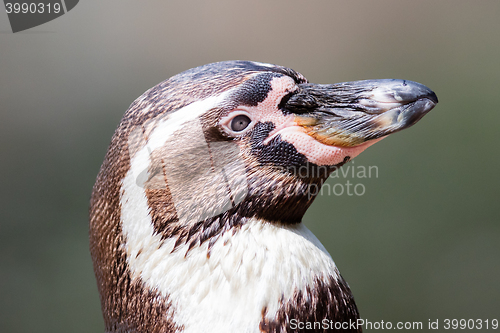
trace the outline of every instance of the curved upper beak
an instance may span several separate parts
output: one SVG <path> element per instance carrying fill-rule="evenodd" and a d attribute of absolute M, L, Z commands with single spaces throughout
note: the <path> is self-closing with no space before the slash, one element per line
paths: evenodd
<path fill-rule="evenodd" d="M 356 146 L 370 140 L 377 139 L 409 127 L 416 123 L 438 103 L 437 95 L 424 85 L 412 81 L 391 79 L 367 80 L 326 85 L 313 84 L 309 83 L 299 85 L 299 90 L 293 94 L 283 107 L 287 110 L 295 114 L 295 122 L 303 127 L 307 133 L 322 143 L 335 146 L 348 147 Z"/>

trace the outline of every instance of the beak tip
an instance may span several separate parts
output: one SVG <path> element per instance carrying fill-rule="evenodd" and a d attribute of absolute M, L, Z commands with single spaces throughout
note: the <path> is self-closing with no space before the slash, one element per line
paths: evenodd
<path fill-rule="evenodd" d="M 428 98 L 435 104 L 439 103 L 437 95 L 432 91 L 430 91 L 430 94 L 426 97 Z"/>
<path fill-rule="evenodd" d="M 434 104 L 438 104 L 438 99 L 436 94 L 430 89 L 426 86 L 422 84 L 415 82 L 407 80 L 393 80 L 391 89 L 392 88 L 394 93 L 398 95 L 403 100 L 410 102 L 416 101 L 420 99 L 427 99 L 431 100 Z"/>
<path fill-rule="evenodd" d="M 395 79 L 383 79 L 381 80 L 369 80 L 356 82 L 356 84 L 360 86 L 365 85 L 373 87 L 367 95 L 363 96 L 363 103 L 378 108 L 382 111 L 388 107 L 388 103 L 403 104 L 412 103 L 422 99 L 427 99 L 436 104 L 438 103 L 437 95 L 425 85 L 415 82 L 407 80 Z"/>

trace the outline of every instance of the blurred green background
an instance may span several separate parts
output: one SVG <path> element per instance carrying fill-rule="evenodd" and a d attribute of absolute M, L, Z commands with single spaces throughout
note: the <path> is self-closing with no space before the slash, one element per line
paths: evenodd
<path fill-rule="evenodd" d="M 376 78 L 401 78 L 423 83 L 436 92 L 441 103 L 416 126 L 383 140 L 355 159 L 353 166 L 378 166 L 379 178 L 351 179 L 352 184 L 363 183 L 367 192 L 362 196 L 321 195 L 306 214 L 305 222 L 326 246 L 352 288 L 362 317 L 372 321 L 423 321 L 449 318 L 500 319 L 500 156 L 499 151 L 500 1 L 319 1 L 222 1 L 215 3 L 200 1 L 81 1 L 72 11 L 56 20 L 24 32 L 12 34 L 5 11 L 0 12 L 0 144 L 1 157 L 0 218 L 0 332 L 103 332 L 103 321 L 88 248 L 88 207 L 91 190 L 112 134 L 128 105 L 147 89 L 185 69 L 216 61 L 242 59 L 274 63 L 294 68 L 316 84 Z"/>

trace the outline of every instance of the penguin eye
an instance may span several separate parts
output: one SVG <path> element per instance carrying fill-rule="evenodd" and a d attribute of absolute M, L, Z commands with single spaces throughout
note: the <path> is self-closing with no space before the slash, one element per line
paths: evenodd
<path fill-rule="evenodd" d="M 220 124 L 225 133 L 233 137 L 238 137 L 242 135 L 252 128 L 256 121 L 253 117 L 252 113 L 240 108 L 232 111 L 228 114 L 220 119 Z"/>
<path fill-rule="evenodd" d="M 247 128 L 251 122 L 251 120 L 248 116 L 241 114 L 232 119 L 230 126 L 231 130 L 235 132 L 240 132 Z"/>

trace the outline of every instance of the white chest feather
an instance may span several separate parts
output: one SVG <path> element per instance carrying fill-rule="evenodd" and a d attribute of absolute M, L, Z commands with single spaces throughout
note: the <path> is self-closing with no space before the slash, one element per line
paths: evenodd
<path fill-rule="evenodd" d="M 233 235 L 232 231 L 225 233 L 213 246 L 208 257 L 208 241 L 191 249 L 186 256 L 187 245 L 178 247 L 172 254 L 175 239 L 162 240 L 154 231 L 144 190 L 135 184 L 133 177 L 130 173 L 124 180 L 121 202 L 122 206 L 122 228 L 126 242 L 125 247 L 132 278 L 142 280 L 148 288 L 156 290 L 172 301 L 174 322 L 185 327 L 183 332 L 257 332 L 261 321 L 263 308 L 267 308 L 267 317 L 272 318 L 278 309 L 282 299 L 286 301 L 298 290 L 303 290 L 316 279 L 325 280 L 329 277 L 338 278 L 338 272 L 332 259 L 318 240 L 303 224 L 288 226 L 280 226 L 256 219 L 245 224 Z"/>

